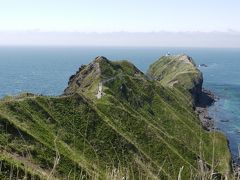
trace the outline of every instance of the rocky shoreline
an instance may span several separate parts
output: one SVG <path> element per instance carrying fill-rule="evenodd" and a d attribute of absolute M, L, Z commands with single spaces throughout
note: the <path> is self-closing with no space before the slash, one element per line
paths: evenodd
<path fill-rule="evenodd" d="M 208 131 L 211 131 L 215 129 L 214 124 L 214 120 L 213 118 L 209 116 L 208 109 L 208 108 L 216 102 L 217 98 L 211 91 L 205 89 L 204 88 L 199 96 L 199 97 L 198 101 L 195 106 L 195 110 L 199 117 L 201 123 L 204 129 Z"/>
<path fill-rule="evenodd" d="M 208 131 L 212 131 L 217 129 L 216 128 L 214 124 L 214 119 L 211 117 L 210 116 L 208 112 L 208 108 L 214 104 L 219 98 L 214 95 L 211 91 L 204 89 L 203 89 L 200 96 L 199 95 L 199 100 L 196 104 L 195 107 L 195 111 L 198 115 L 203 128 Z M 235 177 L 240 175 L 240 160 L 232 158 L 232 167 L 234 174 Z"/>

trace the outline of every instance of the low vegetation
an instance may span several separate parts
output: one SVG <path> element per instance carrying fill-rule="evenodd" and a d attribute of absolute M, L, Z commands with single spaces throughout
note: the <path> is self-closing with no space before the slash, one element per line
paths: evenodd
<path fill-rule="evenodd" d="M 180 64 L 170 63 L 167 57 L 151 67 L 147 77 L 132 64 L 127 61 L 120 61 L 112 62 L 103 57 L 99 57 L 90 64 L 81 68 L 69 81 L 69 85 L 62 96 L 55 97 L 39 96 L 27 93 L 14 97 L 8 97 L 0 100 L 0 179 L 17 179 L 21 178 L 34 179 L 178 179 L 198 179 L 231 178 L 230 155 L 225 136 L 218 132 L 207 132 L 201 127 L 198 116 L 193 110 L 193 99 L 190 91 L 197 82 L 197 78 L 201 77 L 201 73 L 192 66 L 193 62 Z M 188 84 L 182 81 L 179 75 L 189 72 L 197 75 L 190 79 L 184 78 Z M 101 98 L 97 99 L 98 87 L 101 81 L 103 85 L 103 90 Z M 177 86 L 172 86 L 171 83 L 176 80 L 182 82 Z M 165 67 L 163 72 L 155 66 Z M 161 74 L 161 78 L 153 78 L 158 76 L 157 72 Z M 171 71 L 167 76 L 165 71 Z M 187 63 L 191 69 L 185 67 Z"/>

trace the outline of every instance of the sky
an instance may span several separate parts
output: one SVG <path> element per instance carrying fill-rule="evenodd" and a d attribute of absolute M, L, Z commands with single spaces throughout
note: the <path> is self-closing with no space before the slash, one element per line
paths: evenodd
<path fill-rule="evenodd" d="M 176 34 L 180 37 L 182 32 L 190 37 L 193 33 L 200 33 L 205 34 L 207 38 L 211 32 L 214 36 L 220 32 L 232 37 L 232 34 L 239 36 L 240 28 L 239 17 L 240 19 L 240 13 L 239 9 L 240 5 L 240 0 L 200 0 L 196 1 L 190 0 L 33 0 L 0 0 L 0 45 L 7 43 L 9 38 L 12 43 L 21 44 L 21 40 L 26 40 L 30 43 L 33 34 L 35 34 L 35 38 L 42 37 L 41 43 L 47 44 L 48 38 L 56 38 L 58 33 L 63 33 L 66 37 L 68 34 L 70 40 L 70 35 L 82 36 L 93 33 L 104 34 L 109 33 L 110 36 L 115 33 L 116 39 L 120 32 L 133 34 L 131 33 L 140 34 L 153 33 L 163 34 L 167 32 Z M 221 40 L 228 39 L 227 35 Z M 28 42 L 22 41 L 23 44 Z M 61 41 L 61 38 L 56 40 Z"/>

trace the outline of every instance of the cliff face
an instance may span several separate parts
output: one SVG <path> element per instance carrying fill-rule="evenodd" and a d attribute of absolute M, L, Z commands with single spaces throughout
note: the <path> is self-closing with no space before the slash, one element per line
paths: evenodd
<path fill-rule="evenodd" d="M 197 68 L 195 63 L 192 58 L 186 55 L 177 55 L 173 56 L 164 56 L 151 65 L 147 73 L 148 76 L 153 79 L 159 82 L 164 86 L 182 88 L 186 90 L 191 93 L 192 97 L 193 97 L 194 103 L 198 103 L 202 90 L 203 77 L 201 72 Z"/>
<path fill-rule="evenodd" d="M 95 60 L 88 65 L 82 65 L 76 73 L 70 77 L 68 84 L 68 86 L 64 91 L 64 95 L 68 95 L 74 93 L 88 93 L 94 91 L 95 91 L 96 86 L 95 86 L 98 82 L 99 84 L 101 72 L 99 64 L 100 61 L 109 61 L 104 57 L 96 57 Z"/>
<path fill-rule="evenodd" d="M 133 65 L 127 61 L 111 61 L 103 57 L 97 57 L 91 64 L 82 67 L 69 79 L 69 85 L 62 96 L 54 97 L 37 96 L 30 94 L 25 94 L 21 96 L 6 98 L 0 101 L 0 156 L 3 167 L 0 173 L 1 178 L 9 177 L 11 171 L 11 176 L 30 177 L 69 179 L 76 179 L 81 178 L 112 179 L 116 177 L 120 179 L 126 178 L 133 179 L 177 179 L 180 169 L 184 167 L 181 174 L 183 179 L 189 179 L 192 174 L 200 178 L 202 167 L 206 174 L 211 172 L 212 162 L 214 167 L 214 171 L 218 176 L 230 174 L 230 155 L 225 137 L 219 132 L 214 133 L 203 131 L 198 118 L 192 109 L 191 98 L 185 89 L 189 90 L 193 89 L 194 83 L 198 83 L 197 77 L 201 77 L 192 62 L 188 59 L 176 65 L 175 62 L 169 63 L 164 63 L 165 71 L 159 71 L 155 69 L 162 69 L 162 63 L 151 66 L 148 74 L 155 80 L 151 80 Z M 214 144 L 214 159 L 211 155 Z M 178 68 L 183 69 L 176 72 Z"/>

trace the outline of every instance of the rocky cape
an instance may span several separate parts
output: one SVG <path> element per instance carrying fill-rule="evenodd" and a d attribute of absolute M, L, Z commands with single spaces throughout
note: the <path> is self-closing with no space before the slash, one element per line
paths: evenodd
<path fill-rule="evenodd" d="M 0 159 L 1 165 L 0 178 L 10 178 L 63 179 L 168 179 L 177 179 L 180 175 L 183 179 L 207 177 L 211 175 L 215 178 L 231 177 L 231 157 L 225 136 L 219 132 L 214 132 L 203 130 L 198 114 L 194 111 L 202 104 L 204 94 L 202 90 L 203 75 L 196 66 L 192 58 L 186 55 L 179 55 L 175 56 L 164 56 L 151 65 L 146 75 L 131 63 L 125 60 L 119 61 L 111 61 L 104 57 L 100 56 L 94 59 L 90 64 L 81 66 L 75 74 L 70 77 L 68 85 L 61 96 L 54 97 L 44 96 L 38 96 L 30 93 L 22 94 L 16 97 L 6 97 L 0 101 Z"/>
<path fill-rule="evenodd" d="M 148 76 L 153 79 L 158 81 L 165 86 L 173 87 L 182 88 L 186 89 L 191 95 L 193 100 L 193 107 L 199 117 L 200 121 L 202 124 L 203 128 L 209 131 L 214 129 L 214 123 L 213 119 L 209 116 L 208 111 L 208 107 L 212 105 L 215 102 L 216 98 L 213 93 L 208 90 L 202 88 L 203 80 L 203 76 L 201 72 L 197 67 L 193 59 L 185 54 L 180 55 L 173 55 L 175 56 L 168 55 L 161 58 L 157 61 L 151 65 L 147 73 Z"/>

